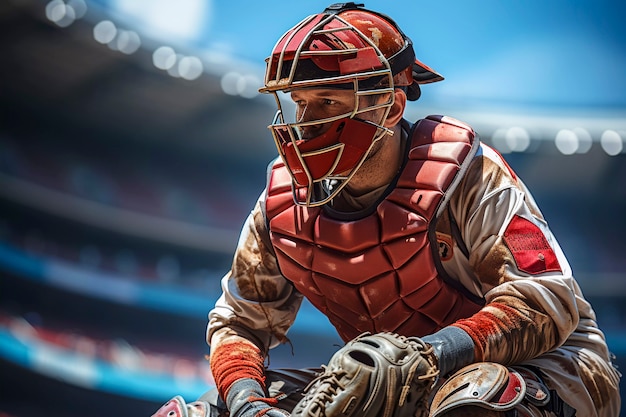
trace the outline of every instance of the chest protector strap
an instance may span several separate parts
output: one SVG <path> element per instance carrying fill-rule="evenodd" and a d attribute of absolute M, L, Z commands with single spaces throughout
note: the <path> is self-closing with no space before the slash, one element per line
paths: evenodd
<path fill-rule="evenodd" d="M 364 332 L 375 333 L 385 331 L 419 337 L 432 333 L 461 318 L 468 317 L 480 309 L 483 303 L 455 282 L 446 278 L 439 257 L 435 234 L 436 219 L 442 214 L 449 199 L 478 148 L 478 139 L 470 127 L 456 120 L 443 116 L 430 116 L 417 122 L 411 131 L 408 158 L 393 188 L 371 214 L 353 220 L 337 219 L 322 207 L 307 207 L 294 204 L 291 178 L 283 163 L 276 163 L 270 173 L 267 190 L 266 211 L 271 240 L 282 274 L 330 320 L 345 342 Z"/>

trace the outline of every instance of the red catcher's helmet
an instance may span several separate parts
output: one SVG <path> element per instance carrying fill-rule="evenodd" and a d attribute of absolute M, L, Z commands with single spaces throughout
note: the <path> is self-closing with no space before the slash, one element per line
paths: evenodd
<path fill-rule="evenodd" d="M 330 6 L 322 13 L 309 16 L 284 34 L 277 43 L 267 61 L 265 84 L 259 92 L 275 94 L 279 111 L 270 127 L 279 152 L 293 179 L 294 200 L 299 204 L 310 206 L 325 204 L 338 194 L 365 160 L 373 144 L 391 130 L 382 126 L 394 101 L 393 90 L 397 87 L 405 87 L 408 100 L 417 100 L 420 95 L 419 84 L 439 81 L 444 78 L 416 59 L 411 41 L 388 16 L 362 8 L 363 4 L 339 3 Z M 354 108 L 351 112 L 323 119 L 289 122 L 281 94 L 301 88 L 333 88 L 352 89 L 355 97 Z M 331 127 L 318 137 L 306 140 L 301 139 L 301 129 L 306 126 L 326 124 L 332 123 Z M 379 122 L 360 119 L 359 115 L 374 109 L 384 109 Z M 365 99 L 365 96 L 386 97 L 386 101 Z"/>

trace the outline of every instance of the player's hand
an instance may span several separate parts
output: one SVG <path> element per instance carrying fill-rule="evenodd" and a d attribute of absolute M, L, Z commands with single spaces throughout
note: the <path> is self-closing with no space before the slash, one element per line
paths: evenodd
<path fill-rule="evenodd" d="M 252 401 L 241 407 L 234 415 L 231 410 L 231 417 L 262 417 L 260 416 L 269 417 L 290 417 L 290 413 L 288 411 L 272 406 L 265 402 L 261 401 Z"/>
<path fill-rule="evenodd" d="M 272 398 L 267 398 L 260 384 L 254 380 L 250 379 L 243 379 L 234 383 L 230 389 L 226 401 L 231 417 L 291 417 L 288 411 L 276 407 L 277 400 Z"/>

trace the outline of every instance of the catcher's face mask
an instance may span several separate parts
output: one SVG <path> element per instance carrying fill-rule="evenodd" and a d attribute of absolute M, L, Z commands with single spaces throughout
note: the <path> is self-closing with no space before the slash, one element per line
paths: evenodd
<path fill-rule="evenodd" d="M 321 205 L 333 198 L 348 182 L 366 159 L 373 145 L 387 132 L 392 132 L 382 126 L 393 99 L 393 94 L 388 93 L 383 97 L 370 97 L 364 99 L 351 91 L 324 88 L 297 90 L 290 93 L 292 104 L 279 103 L 280 110 L 270 128 L 279 152 L 292 177 L 294 190 L 298 187 L 306 187 L 306 197 L 301 200 L 295 198 L 296 203 L 309 206 Z M 282 109 L 287 105 L 293 107 L 294 103 L 296 107 L 285 114 Z M 284 101 L 282 96 L 278 102 Z"/>
<path fill-rule="evenodd" d="M 365 160 L 376 141 L 391 131 L 383 126 L 394 99 L 393 89 L 398 86 L 410 86 L 418 82 L 413 79 L 416 62 L 411 42 L 391 20 L 379 14 L 362 9 L 352 3 L 328 7 L 324 13 L 309 16 L 290 30 L 279 40 L 267 62 L 265 85 L 260 91 L 275 94 L 278 110 L 270 128 L 279 153 L 291 174 L 295 202 L 300 205 L 319 206 L 333 199 L 345 186 Z M 311 102 L 303 102 L 297 98 L 309 89 L 339 90 L 350 95 L 349 106 L 340 106 L 333 111 L 318 112 Z M 421 76 L 430 81 L 441 79 L 439 75 L 422 65 Z M 304 193 L 296 192 L 299 187 Z"/>

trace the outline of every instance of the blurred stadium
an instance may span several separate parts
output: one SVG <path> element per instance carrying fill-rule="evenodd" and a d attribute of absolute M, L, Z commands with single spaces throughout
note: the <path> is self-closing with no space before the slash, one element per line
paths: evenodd
<path fill-rule="evenodd" d="M 212 386 L 204 337 L 207 313 L 220 293 L 219 280 L 229 266 L 241 224 L 264 186 L 266 165 L 276 154 L 267 126 L 274 113 L 273 101 L 256 93 L 263 79 L 263 60 L 280 34 L 306 14 L 321 11 L 328 3 L 317 0 L 286 8 L 284 1 L 246 2 L 103 0 L 6 0 L 0 4 L 0 339 L 0 417 L 149 415 L 175 394 L 192 400 Z M 473 125 L 483 140 L 499 149 L 532 190 L 571 263 L 583 291 L 592 302 L 618 365 L 626 366 L 626 76 L 626 7 L 617 1 L 533 2 L 505 6 L 494 0 L 484 2 L 479 11 L 459 0 L 427 3 L 376 1 L 365 5 L 394 16 L 416 44 L 419 58 L 447 76 L 446 82 L 423 88 L 423 98 L 408 111 L 414 119 L 435 113 L 452 115 Z M 325 362 L 340 341 L 325 319 L 306 303 L 291 333 L 292 345 L 278 348 L 271 356 L 271 366 L 317 366 Z"/>

